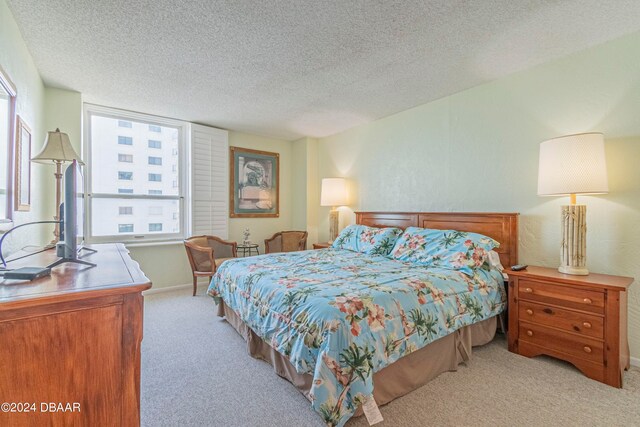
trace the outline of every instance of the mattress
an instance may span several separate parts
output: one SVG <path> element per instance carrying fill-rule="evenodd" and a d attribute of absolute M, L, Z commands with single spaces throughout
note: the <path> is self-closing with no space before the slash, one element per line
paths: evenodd
<path fill-rule="evenodd" d="M 216 273 L 207 292 L 218 301 L 222 300 L 253 333 L 286 359 L 297 374 L 308 374 L 313 378 L 308 393 L 312 406 L 328 425 L 342 426 L 374 392 L 373 374 L 428 345 L 465 327 L 493 317 L 505 308 L 505 299 L 502 277 L 498 270 L 477 270 L 472 278 L 460 272 L 441 268 L 429 268 L 392 260 L 380 255 L 369 255 L 343 250 L 327 249 L 283 254 L 273 254 L 226 261 Z"/>

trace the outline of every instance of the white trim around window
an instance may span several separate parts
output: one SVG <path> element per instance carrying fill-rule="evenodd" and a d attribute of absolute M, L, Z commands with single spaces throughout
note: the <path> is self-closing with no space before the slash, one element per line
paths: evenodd
<path fill-rule="evenodd" d="M 182 121 L 85 103 L 83 107 L 83 158 L 86 163 L 84 174 L 85 178 L 85 235 L 88 243 L 117 242 L 125 242 L 148 243 L 174 241 L 184 238 L 190 234 L 191 203 L 188 202 L 190 191 L 189 172 L 190 168 L 189 159 L 190 155 L 189 142 L 189 123 Z M 105 117 L 113 119 L 142 123 L 153 127 L 160 126 L 176 128 L 178 132 L 178 195 L 154 195 L 138 193 L 134 194 L 118 193 L 116 189 L 113 193 L 93 193 L 92 164 L 92 143 L 91 138 L 92 132 L 91 125 L 93 116 Z M 179 228 L 178 232 L 148 233 L 148 227 L 137 229 L 132 233 L 105 235 L 93 235 L 93 202 L 99 199 L 152 200 L 164 201 L 169 200 L 178 200 L 179 208 Z M 133 147 L 120 145 L 115 140 L 114 145 L 119 152 L 124 152 L 122 147 L 130 147 L 134 160 L 139 158 L 146 166 L 148 155 L 148 143 L 145 138 L 136 144 L 134 139 Z M 136 212 L 134 207 L 134 217 L 147 214 L 147 212 Z M 117 174 L 118 170 L 114 169 L 108 173 Z M 120 128 L 124 132 L 131 130 L 131 128 Z M 153 223 L 159 222 L 154 218 Z"/>

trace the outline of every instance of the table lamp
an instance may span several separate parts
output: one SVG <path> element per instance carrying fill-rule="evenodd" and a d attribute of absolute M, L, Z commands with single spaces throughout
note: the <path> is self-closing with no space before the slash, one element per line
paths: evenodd
<path fill-rule="evenodd" d="M 56 180 L 56 211 L 54 216 L 54 220 L 59 221 L 60 219 L 59 215 L 60 207 L 62 171 L 61 172 L 62 163 L 77 160 L 80 165 L 84 164 L 79 156 L 72 147 L 68 134 L 60 132 L 58 128 L 54 131 L 49 131 L 42 150 L 35 156 L 31 160 L 38 163 L 45 163 L 53 162 L 56 166 L 55 178 Z M 54 233 L 54 238 L 49 245 L 54 247 L 59 240 L 60 230 L 60 225 L 56 223 Z"/>
<path fill-rule="evenodd" d="M 338 237 L 339 219 L 339 213 L 336 207 L 347 205 L 349 201 L 348 181 L 343 178 L 322 178 L 321 197 L 321 206 L 331 206 L 331 209 L 329 217 L 330 229 L 330 244 Z"/>
<path fill-rule="evenodd" d="M 603 133 L 583 133 L 555 138 L 540 143 L 539 160 L 538 189 L 538 196 L 553 196 L 570 195 L 570 204 L 561 207 L 562 216 L 561 264 L 558 269 L 561 273 L 576 275 L 585 275 L 589 273 L 586 267 L 586 205 L 576 205 L 576 194 L 604 194 L 609 192 L 606 166 Z"/>

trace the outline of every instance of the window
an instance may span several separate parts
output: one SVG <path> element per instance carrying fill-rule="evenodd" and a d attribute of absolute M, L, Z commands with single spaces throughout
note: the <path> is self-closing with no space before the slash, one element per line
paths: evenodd
<path fill-rule="evenodd" d="M 163 213 L 163 207 L 161 206 L 152 206 L 150 207 L 149 208 L 149 215 L 162 215 Z M 174 219 L 176 219 L 175 217 Z"/>
<path fill-rule="evenodd" d="M 121 145 L 133 145 L 133 141 L 132 137 L 122 136 L 118 136 L 118 144 Z"/>
<path fill-rule="evenodd" d="M 150 223 L 148 228 L 149 232 L 161 232 L 163 228 L 163 224 L 161 223 Z"/>
<path fill-rule="evenodd" d="M 121 162 L 132 163 L 133 161 L 133 155 L 129 154 L 118 154 L 118 161 Z"/>
<path fill-rule="evenodd" d="M 87 162 L 87 187 L 88 193 L 87 216 L 87 240 L 92 243 L 107 242 L 126 242 L 152 240 L 176 240 L 184 238 L 187 230 L 187 218 L 185 214 L 186 195 L 185 137 L 188 124 L 180 121 L 86 104 L 84 108 L 84 131 L 85 151 L 88 155 Z M 161 169 L 156 163 L 162 156 L 149 156 L 149 150 L 151 146 L 178 150 L 178 157 L 170 162 L 178 164 L 177 173 L 163 180 Z M 134 137 L 123 137 L 119 121 L 131 121 Z M 142 139 L 148 141 L 149 147 L 139 143 L 133 144 L 133 138 L 144 138 L 147 128 L 154 133 L 154 137 Z M 121 148 L 125 145 L 114 144 L 115 139 L 129 146 L 126 151 Z M 133 156 L 121 158 L 127 162 L 121 163 L 119 153 Z M 171 183 L 176 178 L 179 185 L 175 189 Z M 152 157 L 152 161 L 144 162 L 143 159 Z M 159 224 L 150 229 L 149 223 Z M 114 170 L 119 172 L 115 180 Z M 155 215 L 151 221 L 148 215 Z"/>
<path fill-rule="evenodd" d="M 149 156 L 148 159 L 148 164 L 151 165 L 162 165 L 162 159 L 161 157 L 157 157 Z"/>
<path fill-rule="evenodd" d="M 174 164 L 172 166 L 172 172 L 177 172 L 177 166 L 178 165 Z"/>
<path fill-rule="evenodd" d="M 15 88 L 7 76 L 6 77 L 0 67 L 0 223 L 7 222 L 10 224 L 5 224 L 5 229 L 11 226 L 10 222 L 13 212 L 12 202 L 9 197 L 10 192 L 9 189 L 10 184 L 9 177 L 12 171 L 12 163 L 9 157 L 9 151 L 12 138 L 12 131 L 15 121 L 15 106 L 16 92 Z"/>
<path fill-rule="evenodd" d="M 178 156 L 178 150 L 179 149 L 176 148 L 172 149 L 172 155 L 176 156 L 177 154 Z"/>
<path fill-rule="evenodd" d="M 118 120 L 118 127 L 128 128 L 132 128 L 132 122 L 123 120 Z"/>
<path fill-rule="evenodd" d="M 118 171 L 118 179 L 121 180 L 132 180 L 133 178 L 133 172 Z"/>
<path fill-rule="evenodd" d="M 178 184 L 178 181 L 177 180 L 173 180 L 173 188 L 177 188 Z"/>
<path fill-rule="evenodd" d="M 150 148 L 161 149 L 162 147 L 162 141 L 158 140 L 148 140 L 148 147 Z"/>
<path fill-rule="evenodd" d="M 118 232 L 121 233 L 132 233 L 134 230 L 134 225 L 132 224 L 118 224 Z"/>

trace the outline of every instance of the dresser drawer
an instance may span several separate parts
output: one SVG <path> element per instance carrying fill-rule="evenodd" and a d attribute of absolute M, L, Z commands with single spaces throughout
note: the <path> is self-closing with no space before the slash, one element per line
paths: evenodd
<path fill-rule="evenodd" d="M 528 301 L 522 300 L 519 305 L 519 319 L 537 324 L 544 325 L 578 333 L 591 337 L 603 339 L 604 335 L 604 321 L 603 317 L 555 307 L 534 303 Z"/>
<path fill-rule="evenodd" d="M 604 313 L 604 292 L 582 289 L 574 287 L 524 279 L 519 279 L 518 294 L 519 299 L 558 305 L 563 307 L 572 308 L 598 313 Z"/>
<path fill-rule="evenodd" d="M 519 340 L 533 344 L 583 359 L 601 364 L 604 359 L 603 343 L 594 339 L 560 331 L 524 321 L 519 321 Z"/>

